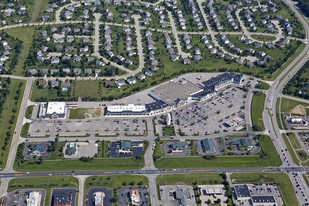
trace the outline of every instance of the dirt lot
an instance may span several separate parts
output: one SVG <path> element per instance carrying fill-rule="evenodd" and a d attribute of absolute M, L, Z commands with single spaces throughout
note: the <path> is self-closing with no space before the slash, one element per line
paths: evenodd
<path fill-rule="evenodd" d="M 290 112 L 292 114 L 304 116 L 307 114 L 306 111 L 306 107 L 302 105 L 298 105 L 294 107 Z"/>
<path fill-rule="evenodd" d="M 74 109 L 70 111 L 70 118 L 73 119 L 79 119 L 92 118 L 103 117 L 104 113 L 104 109 L 100 108 L 77 108 L 79 109 Z"/>

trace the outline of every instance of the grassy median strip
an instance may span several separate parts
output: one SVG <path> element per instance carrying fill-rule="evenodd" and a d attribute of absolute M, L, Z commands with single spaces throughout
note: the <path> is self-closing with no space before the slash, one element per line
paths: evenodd
<path fill-rule="evenodd" d="M 276 117 L 279 129 L 283 129 L 281 121 L 280 108 L 281 100 L 280 96 L 278 99 L 277 97 L 276 104 Z"/>
<path fill-rule="evenodd" d="M 251 110 L 251 115 L 253 130 L 256 131 L 264 131 L 265 129 L 263 121 L 263 113 L 265 100 L 266 96 L 264 93 L 256 92 L 255 92 L 252 99 Z"/>
<path fill-rule="evenodd" d="M 284 140 L 286 146 L 289 152 L 289 154 L 290 154 L 293 161 L 296 165 L 299 165 L 299 161 L 294 151 L 294 150 L 288 140 L 286 134 L 283 133 L 282 136 Z"/>
<path fill-rule="evenodd" d="M 30 119 L 31 119 L 33 111 L 34 105 L 31 105 L 27 107 L 26 110 L 25 114 L 25 118 Z"/>
<path fill-rule="evenodd" d="M 78 189 L 78 179 L 77 179 L 73 177 L 24 177 L 26 178 L 23 177 L 19 178 L 15 178 L 11 180 L 10 181 L 8 187 L 8 192 L 11 192 L 18 189 L 34 189 L 38 188 L 43 189 L 46 191 L 44 206 L 48 206 L 51 205 L 51 201 L 52 191 L 53 188 L 74 188 Z"/>
<path fill-rule="evenodd" d="M 299 205 L 293 186 L 287 174 L 283 173 L 233 173 L 230 177 L 233 183 L 238 184 L 253 183 L 274 183 L 278 185 L 281 194 L 285 205 L 289 206 L 291 205 L 295 206 Z"/>
<path fill-rule="evenodd" d="M 260 142 L 261 148 L 262 146 L 263 155 L 259 156 L 232 156 L 234 157 L 226 156 L 205 156 L 203 157 L 199 156 L 177 157 L 169 157 L 161 156 L 159 160 L 155 161 L 154 163 L 157 168 L 163 169 L 163 168 L 167 169 L 190 168 L 242 168 L 259 167 L 276 166 L 280 166 L 282 163 L 279 155 L 278 155 L 270 137 L 264 135 Z M 159 155 L 159 152 L 156 154 Z"/>
<path fill-rule="evenodd" d="M 296 133 L 289 133 L 289 136 L 288 136 L 292 145 L 294 149 L 301 149 L 301 146 L 295 134 Z"/>

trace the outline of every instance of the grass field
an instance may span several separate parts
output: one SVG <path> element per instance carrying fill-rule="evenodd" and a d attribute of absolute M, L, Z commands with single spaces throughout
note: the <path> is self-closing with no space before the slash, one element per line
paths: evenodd
<path fill-rule="evenodd" d="M 306 183 L 307 187 L 309 187 L 309 183 L 308 176 L 307 177 L 308 173 L 304 173 L 306 174 L 303 174 L 303 177 Z"/>
<path fill-rule="evenodd" d="M 35 0 L 33 9 L 31 13 L 31 20 L 29 21 L 33 22 L 37 21 L 39 14 L 48 8 L 49 4 L 49 0 Z"/>
<path fill-rule="evenodd" d="M 302 43 L 300 47 L 296 50 L 295 54 L 284 63 L 280 68 L 281 69 L 276 70 L 276 72 L 274 72 L 274 73 L 270 75 L 270 77 L 265 76 L 264 79 L 270 81 L 274 81 L 287 67 L 288 66 L 294 61 L 296 57 L 298 57 L 305 48 L 306 46 L 307 45 Z M 283 76 L 282 79 L 289 73 L 290 72 L 286 72 L 286 75 Z M 292 66 L 291 70 L 293 68 Z"/>
<path fill-rule="evenodd" d="M 162 156 L 160 160 L 154 162 L 156 167 L 162 169 L 194 168 L 237 168 L 235 167 L 242 168 L 259 167 L 276 166 L 280 166 L 282 163 L 280 158 L 276 151 L 271 139 L 267 136 L 264 136 L 263 140 L 260 143 L 264 154 L 269 156 L 264 158 L 258 156 L 254 157 L 250 156 L 251 157 L 240 156 L 242 157 L 227 157 L 229 156 L 221 157 L 216 157 L 213 159 L 206 159 L 202 157 L 196 157 L 192 156 L 188 157 L 164 157 Z"/>
<path fill-rule="evenodd" d="M 117 189 L 125 185 L 130 186 L 144 186 L 148 187 L 148 181 L 147 177 L 139 175 L 119 175 L 115 176 L 111 175 L 112 176 L 94 176 L 88 177 L 85 181 L 85 185 L 84 190 L 88 190 L 93 187 L 106 187 L 112 189 Z"/>
<path fill-rule="evenodd" d="M 277 98 L 276 103 L 276 118 L 278 125 L 279 128 L 282 129 L 283 129 L 281 121 L 281 114 L 280 110 L 281 98 L 279 98 L 281 97 Z"/>
<path fill-rule="evenodd" d="M 295 206 L 299 205 L 295 192 L 292 188 L 293 188 L 293 186 L 287 174 L 283 173 L 235 173 L 230 176 L 230 177 L 233 182 L 234 183 L 238 184 L 251 183 L 274 183 L 278 184 L 279 189 L 284 201 L 285 205 L 290 206 L 288 205 Z"/>
<path fill-rule="evenodd" d="M 167 127 L 166 125 L 166 127 L 162 127 L 163 136 L 175 136 L 176 135 L 174 126 Z"/>
<path fill-rule="evenodd" d="M 251 35 L 252 38 L 260 41 L 269 42 L 274 41 L 276 38 L 274 36 L 260 35 Z"/>
<path fill-rule="evenodd" d="M 263 121 L 263 117 L 262 114 L 264 109 L 264 105 L 266 96 L 264 93 L 260 93 L 258 94 L 254 94 L 252 99 L 251 110 L 251 115 L 253 130 L 256 131 L 264 131 L 265 129 Z"/>
<path fill-rule="evenodd" d="M 295 134 L 296 133 L 289 133 L 288 137 L 294 149 L 301 149 L 301 146 Z"/>
<path fill-rule="evenodd" d="M 189 174 L 163 175 L 159 175 L 156 179 L 156 184 L 159 185 L 191 185 L 191 187 L 195 181 L 198 185 L 221 184 L 223 181 L 223 180 L 219 173 L 203 173 L 193 174 L 187 173 Z"/>
<path fill-rule="evenodd" d="M 22 126 L 21 135 L 20 133 L 21 137 L 26 138 L 28 136 L 29 126 L 30 128 L 30 123 L 26 122 L 28 123 L 26 123 Z"/>
<path fill-rule="evenodd" d="M 29 163 L 25 165 L 20 165 L 14 164 L 14 170 L 23 172 L 38 171 L 65 171 L 76 170 L 74 171 L 83 170 L 88 170 L 86 171 L 93 170 L 130 170 L 139 169 L 144 166 L 144 160 L 134 160 L 130 158 L 109 158 L 107 159 L 94 159 L 88 162 L 84 162 L 79 160 L 64 160 L 60 159 L 56 160 L 43 160 L 42 164 L 33 163 Z"/>
<path fill-rule="evenodd" d="M 30 105 L 32 106 L 28 106 L 26 109 L 25 118 L 30 119 L 31 119 L 31 118 L 33 111 L 34 105 Z"/>
<path fill-rule="evenodd" d="M 11 180 L 10 181 L 8 187 L 8 192 L 11 192 L 17 189 L 31 189 L 38 188 L 45 189 L 46 193 L 45 201 L 43 206 L 47 206 L 51 205 L 51 201 L 52 191 L 53 188 L 74 188 L 78 189 L 78 179 L 77 179 L 73 177 L 30 177 L 22 178 L 24 177 L 20 178 L 15 178 Z"/>
<path fill-rule="evenodd" d="M 24 64 L 29 54 L 29 51 L 32 44 L 32 39 L 34 32 L 34 27 L 15 27 L 17 28 L 8 29 L 5 31 L 9 34 L 23 41 L 23 48 L 19 57 L 18 63 L 15 68 L 13 74 L 22 76 L 24 70 L 23 69 Z"/>
<path fill-rule="evenodd" d="M 263 90 L 267 90 L 271 87 L 270 86 L 268 83 L 262 81 L 259 81 L 258 86 L 258 87 Z"/>
<path fill-rule="evenodd" d="M 102 117 L 104 113 L 104 110 L 100 108 L 95 108 L 97 109 L 91 108 L 79 108 L 75 109 L 71 109 L 70 112 L 69 118 L 72 119 L 82 119 L 89 118 Z"/>
<path fill-rule="evenodd" d="M 0 159 L 0 170 L 1 170 L 5 167 L 8 155 L 10 151 L 11 142 L 12 138 L 15 128 L 18 115 L 18 111 L 20 110 L 21 102 L 23 95 L 26 82 L 22 80 L 11 79 L 11 85 L 10 83 L 8 90 L 11 92 L 7 95 L 7 99 L 4 104 L 2 113 L 0 117 L 0 154 L 1 152 Z M 24 84 L 23 85 L 20 89 L 19 99 L 15 101 L 16 91 L 18 90 L 20 82 Z M 8 134 L 9 138 L 8 145 L 7 145 L 3 151 L 2 145 L 3 147 L 4 145 L 5 139 Z M 14 115 L 14 119 L 11 123 L 13 124 L 10 124 L 10 120 L 11 120 Z M 16 109 L 15 113 L 12 111 Z M 3 78 L 2 81 L 4 80 Z"/>
<path fill-rule="evenodd" d="M 294 100 L 289 99 L 285 98 L 282 98 L 281 105 L 281 112 L 287 113 L 290 114 L 290 113 L 293 114 L 298 113 L 298 111 L 299 109 L 301 110 L 305 110 L 303 111 L 299 111 L 301 112 L 306 112 L 306 114 L 304 113 L 305 115 L 307 114 L 308 116 L 309 112 L 308 107 L 306 110 L 305 108 L 309 106 L 309 104 L 308 104 Z M 296 111 L 292 109 L 294 109 L 299 105 L 303 105 L 301 106 L 302 108 L 297 109 Z"/>
<path fill-rule="evenodd" d="M 292 147 L 287 138 L 286 134 L 283 133 L 282 136 L 284 140 L 285 144 L 286 145 L 290 155 L 291 155 L 293 162 L 297 165 L 299 165 L 299 160 L 298 160 L 296 155 Z"/>

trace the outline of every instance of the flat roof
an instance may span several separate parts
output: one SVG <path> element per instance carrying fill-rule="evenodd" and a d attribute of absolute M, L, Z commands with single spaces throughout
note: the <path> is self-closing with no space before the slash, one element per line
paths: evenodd
<path fill-rule="evenodd" d="M 247 185 L 237 185 L 234 187 L 236 196 L 241 198 L 242 197 L 251 197 L 251 195 L 249 189 Z"/>
<path fill-rule="evenodd" d="M 66 103 L 64 102 L 48 102 L 47 105 L 47 110 L 46 114 L 50 114 L 48 115 L 55 114 L 64 114 L 65 112 Z"/>
<path fill-rule="evenodd" d="M 203 91 L 203 89 L 189 81 L 185 80 L 186 81 L 183 80 L 175 82 L 174 81 L 170 81 L 167 83 L 159 86 L 153 90 L 150 94 L 150 96 L 154 97 L 155 99 L 162 100 L 168 104 L 170 105 L 174 103 L 177 99 L 183 99 L 187 98 L 196 93 Z"/>
<path fill-rule="evenodd" d="M 252 196 L 252 199 L 253 203 L 275 203 L 276 201 L 274 197 L 275 196 Z"/>
<path fill-rule="evenodd" d="M 207 138 L 206 138 L 202 140 L 202 144 L 206 152 L 207 151 L 214 151 L 213 141 L 211 139 Z"/>

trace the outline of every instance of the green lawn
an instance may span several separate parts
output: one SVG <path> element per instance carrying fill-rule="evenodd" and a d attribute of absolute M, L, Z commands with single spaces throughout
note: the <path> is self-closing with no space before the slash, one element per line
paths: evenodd
<path fill-rule="evenodd" d="M 245 157 L 247 156 L 235 156 L 231 157 L 229 156 L 219 157 L 215 157 L 212 159 L 206 159 L 202 157 L 196 157 L 192 156 L 188 157 L 166 157 L 162 156 L 160 160 L 154 162 L 156 167 L 162 169 L 167 169 L 190 168 L 236 168 L 236 167 L 240 168 L 259 167 L 276 166 L 280 166 L 282 163 L 279 155 L 278 155 L 270 137 L 264 136 L 260 142 L 264 156 L 269 156 L 264 158 L 263 157 L 255 156 Z"/>
<path fill-rule="evenodd" d="M 103 110 L 100 108 L 78 108 L 76 109 L 71 109 L 70 112 L 69 118 L 72 119 L 83 119 L 91 117 L 93 118 L 95 117 L 99 117 L 103 116 Z"/>
<path fill-rule="evenodd" d="M 88 177 L 85 181 L 85 190 L 87 190 L 93 187 L 106 187 L 112 189 L 117 189 L 125 185 L 128 186 L 144 186 L 148 187 L 148 180 L 146 176 L 138 175 L 119 175 L 115 176 L 111 175 L 109 176 L 94 176 Z"/>
<path fill-rule="evenodd" d="M 230 177 L 233 182 L 233 183 L 237 184 L 252 183 L 274 183 L 278 184 L 278 186 L 284 202 L 286 206 L 295 205 L 295 206 L 299 205 L 297 198 L 294 191 L 293 186 L 287 174 L 283 173 L 233 173 Z"/>
<path fill-rule="evenodd" d="M 259 81 L 258 86 L 257 84 L 256 88 L 264 90 L 268 90 L 270 87 L 271 86 L 267 83 L 262 81 Z"/>
<path fill-rule="evenodd" d="M 30 119 L 31 119 L 33 111 L 34 105 L 30 105 L 32 106 L 28 106 L 26 109 L 25 116 L 25 118 Z"/>
<path fill-rule="evenodd" d="M 167 127 L 166 125 L 166 127 L 162 127 L 163 136 L 175 136 L 176 135 L 175 131 L 174 126 Z"/>
<path fill-rule="evenodd" d="M 50 4 L 49 5 L 49 0 L 35 0 L 34 2 L 34 6 L 32 11 L 31 12 L 31 20 L 29 21 L 33 22 L 36 22 L 38 19 L 39 14 L 48 8 Z"/>
<path fill-rule="evenodd" d="M 221 184 L 223 180 L 219 173 L 198 173 L 193 174 L 189 173 L 187 174 L 183 174 L 163 175 L 159 175 L 156 179 L 156 184 L 159 185 L 191 185 L 191 187 L 195 181 L 198 185 Z"/>
<path fill-rule="evenodd" d="M 22 75 L 24 71 L 23 69 L 25 61 L 27 58 L 29 54 L 30 48 L 32 45 L 32 38 L 34 34 L 34 27 L 15 27 L 17 28 L 8 29 L 5 31 L 9 34 L 23 41 L 23 48 L 20 55 L 19 54 L 19 59 L 18 64 L 17 64 L 13 73 L 13 74 L 18 75 Z"/>
<path fill-rule="evenodd" d="M 278 99 L 277 97 L 276 104 L 276 118 L 278 125 L 279 128 L 282 129 L 283 129 L 281 121 L 281 113 L 280 109 L 281 99 L 280 96 Z"/>
<path fill-rule="evenodd" d="M 94 159 L 89 162 L 85 162 L 78 160 L 64 160 L 60 159 L 56 160 L 43 160 L 42 164 L 33 163 L 24 165 L 20 165 L 14 164 L 14 170 L 23 172 L 38 171 L 56 171 L 85 170 L 89 171 L 90 170 L 130 170 L 139 169 L 144 166 L 144 160 L 134 160 L 130 158 L 109 158 L 107 159 Z"/>
<path fill-rule="evenodd" d="M 8 155 L 10 151 L 11 142 L 15 129 L 15 127 L 23 95 L 26 82 L 26 81 L 21 80 L 11 79 L 11 83 L 8 88 L 9 92 L 8 96 L 7 94 L 7 99 L 4 104 L 2 113 L 0 117 L 0 154 L 1 152 L 0 159 L 0 170 L 1 170 L 5 167 Z M 20 84 L 22 83 L 24 84 L 20 87 L 20 91 L 18 100 L 15 100 L 16 96 L 16 92 L 19 88 L 19 84 Z M 8 139 L 7 144 L 5 147 L 5 142 L 7 137 Z M 0 80 L 4 81 L 5 79 L 3 78 Z"/>
<path fill-rule="evenodd" d="M 305 48 L 306 46 L 306 44 L 302 43 L 300 47 L 296 50 L 295 54 L 284 63 L 280 68 L 270 75 L 271 76 L 266 75 L 264 79 L 270 81 L 274 81 L 287 67 L 288 66 L 296 59 L 294 58 L 297 58 Z M 287 73 L 281 78 L 283 79 L 289 72 L 285 72 Z M 293 68 L 294 67 L 290 68 L 293 69 Z"/>
<path fill-rule="evenodd" d="M 260 41 L 269 42 L 274 41 L 276 38 L 274 36 L 260 35 L 251 35 L 252 38 Z"/>
<path fill-rule="evenodd" d="M 11 192 L 17 189 L 33 189 L 38 188 L 45 189 L 46 193 L 45 199 L 44 206 L 48 206 L 51 205 L 51 201 L 52 191 L 53 188 L 74 188 L 78 189 L 78 179 L 77 179 L 73 177 L 23 177 L 19 178 L 15 178 L 11 180 L 10 181 L 8 187 L 8 192 Z"/>
<path fill-rule="evenodd" d="M 253 95 L 251 107 L 251 115 L 253 130 L 256 131 L 264 131 L 265 129 L 263 121 L 263 117 L 262 114 L 264 109 L 264 105 L 266 96 L 264 93 L 259 93 Z"/>
<path fill-rule="evenodd" d="M 22 126 L 21 135 L 20 133 L 21 137 L 26 138 L 27 138 L 30 125 L 30 123 L 26 122 L 28 123 L 26 123 Z"/>
<path fill-rule="evenodd" d="M 309 183 L 308 176 L 307 177 L 308 173 L 304 173 L 306 174 L 303 174 L 303 177 L 306 183 L 307 187 L 309 187 Z"/>
<path fill-rule="evenodd" d="M 288 114 L 292 112 L 293 113 L 291 110 L 293 110 L 296 106 L 301 105 L 305 108 L 308 107 L 309 105 L 309 104 L 308 104 L 294 100 L 285 98 L 282 98 L 281 105 L 281 112 L 288 113 Z M 308 116 L 309 113 L 309 110 L 307 109 L 305 109 Z"/>
<path fill-rule="evenodd" d="M 295 133 L 289 133 L 288 137 L 294 149 L 301 149 L 301 145 L 300 145 L 299 141 L 296 136 Z"/>

